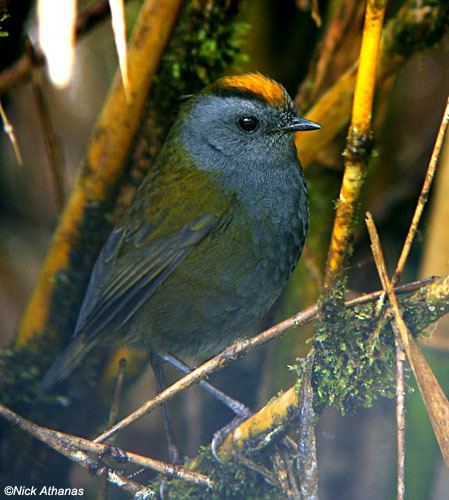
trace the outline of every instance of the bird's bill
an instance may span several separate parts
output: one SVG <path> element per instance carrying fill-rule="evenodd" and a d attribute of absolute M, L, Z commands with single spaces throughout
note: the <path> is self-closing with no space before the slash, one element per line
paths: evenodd
<path fill-rule="evenodd" d="M 321 129 L 321 125 L 309 120 L 303 118 L 295 117 L 288 123 L 278 129 L 281 130 L 291 132 L 308 131 L 317 130 Z"/>

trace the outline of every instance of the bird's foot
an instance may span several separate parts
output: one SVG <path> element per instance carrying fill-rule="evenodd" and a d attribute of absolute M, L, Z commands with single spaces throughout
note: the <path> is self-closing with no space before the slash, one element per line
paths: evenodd
<path fill-rule="evenodd" d="M 218 462 L 223 464 L 224 462 L 219 458 L 218 451 L 220 447 L 223 443 L 226 437 L 237 427 L 251 416 L 252 412 L 247 409 L 248 411 L 241 415 L 237 415 L 231 422 L 222 428 L 217 431 L 214 435 L 211 444 L 211 452 L 214 457 Z"/>

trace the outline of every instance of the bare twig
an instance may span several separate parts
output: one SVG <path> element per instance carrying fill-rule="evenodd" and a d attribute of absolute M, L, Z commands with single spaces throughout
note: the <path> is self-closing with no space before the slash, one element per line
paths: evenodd
<path fill-rule="evenodd" d="M 187 375 L 170 386 L 160 393 L 154 398 L 148 401 L 125 418 L 96 438 L 94 442 L 101 442 L 107 439 L 162 404 L 170 399 L 180 392 L 222 368 L 243 355 L 250 350 L 271 340 L 279 336 L 288 329 L 303 325 L 317 318 L 319 305 L 315 304 L 279 323 L 250 339 L 246 340 L 238 340 L 219 354 L 194 370 Z M 382 292 L 375 292 L 368 295 L 366 299 L 362 297 L 348 301 L 345 305 L 349 306 L 374 301 L 380 296 Z M 417 289 L 421 286 L 415 283 L 412 288 L 417 287 Z M 405 288 L 404 291 L 409 292 L 411 288 Z"/>
<path fill-rule="evenodd" d="M 404 397 L 405 393 L 404 370 L 405 353 L 401 342 L 400 337 L 396 336 L 395 340 L 396 356 L 396 410 L 397 432 L 397 500 L 404 500 L 405 496 L 405 399 Z"/>
<path fill-rule="evenodd" d="M 433 276 L 425 279 L 413 282 L 408 283 L 400 286 L 395 287 L 395 292 L 398 296 L 398 294 L 410 293 L 418 290 L 424 286 L 433 282 L 440 278 L 439 277 Z M 354 298 L 345 302 L 346 307 L 355 305 L 359 304 L 363 304 L 376 301 L 380 297 L 386 293 L 382 289 L 381 291 L 377 291 Z"/>
<path fill-rule="evenodd" d="M 63 207 L 65 198 L 64 181 L 64 163 L 59 142 L 52 125 L 48 108 L 42 87 L 40 76 L 35 69 L 32 72 L 31 80 L 34 100 L 36 105 L 38 118 L 42 129 L 47 156 L 50 173 L 54 188 L 56 204 L 60 212 Z M 31 60 L 36 61 L 35 51 L 28 39 L 26 39 L 25 48 Z"/>
<path fill-rule="evenodd" d="M 393 328 L 400 338 L 428 413 L 443 457 L 449 468 L 449 403 L 436 378 L 422 353 L 410 333 L 403 319 L 393 286 L 387 274 L 385 263 L 379 237 L 372 216 L 368 212 L 366 221 L 372 244 L 372 251 L 380 279 L 390 301 L 394 316 Z"/>
<path fill-rule="evenodd" d="M 449 121 L 449 98 L 448 98 L 430 160 L 427 169 L 425 177 L 408 232 L 397 263 L 396 268 L 391 280 L 394 287 L 399 281 L 405 266 L 425 205 L 427 201 L 430 190 L 435 173 L 444 138 Z M 369 344 L 373 347 L 374 343 L 383 327 L 384 327 L 388 319 L 386 311 L 378 321 L 370 336 Z"/>
<path fill-rule="evenodd" d="M 428 166 L 423 184 L 412 219 L 405 242 L 402 249 L 395 271 L 391 279 L 393 287 L 398 283 L 405 266 L 424 208 L 427 201 L 439 158 L 443 141 L 449 121 L 449 97 L 446 102 L 446 106 L 443 115 L 439 128 L 436 140 Z"/>
<path fill-rule="evenodd" d="M 2 120 L 3 124 L 3 130 L 8 136 L 14 151 L 15 156 L 19 165 L 22 166 L 23 164 L 23 159 L 21 153 L 15 133 L 12 124 L 11 124 L 1 102 L 0 103 L 0 116 Z"/>
<path fill-rule="evenodd" d="M 120 472 L 113 469 L 105 465 L 100 467 L 78 446 L 73 442 L 66 442 L 67 435 L 39 426 L 21 417 L 7 408 L 0 404 L 0 415 L 10 422 L 65 456 L 71 460 L 76 462 L 80 465 L 96 475 L 107 479 L 107 481 L 123 489 L 139 498 L 150 498 L 154 497 L 154 491 L 147 487 L 134 481 L 129 479 Z"/>
<path fill-rule="evenodd" d="M 122 392 L 125 377 L 126 363 L 127 365 L 126 359 L 122 358 L 119 362 L 119 368 L 116 383 L 114 389 L 112 402 L 108 422 L 108 427 L 110 427 L 116 423 L 118 418 L 119 411 Z M 107 498 L 107 494 L 108 486 L 107 481 L 103 479 L 100 484 L 98 496 L 98 500 L 102 500 Z"/>
<path fill-rule="evenodd" d="M 180 392 L 222 368 L 254 347 L 261 345 L 280 335 L 280 333 L 290 328 L 301 325 L 313 318 L 317 312 L 317 306 L 311 306 L 303 311 L 266 330 L 260 334 L 250 339 L 244 339 L 238 340 L 219 354 L 192 371 L 187 375 L 176 382 L 154 397 L 118 423 L 96 438 L 94 442 L 101 442 L 107 439 L 154 409 Z"/>
<path fill-rule="evenodd" d="M 0 415 L 10 422 L 61 453 L 70 452 L 69 458 L 76 461 L 77 452 L 83 451 L 105 456 L 111 449 L 111 444 L 106 444 L 96 443 L 81 437 L 70 435 L 54 430 L 39 426 L 32 422 L 27 420 L 0 404 Z M 121 460 L 153 470 L 160 473 L 199 485 L 203 485 L 209 487 L 214 483 L 205 475 L 190 471 L 179 466 L 166 463 L 116 448 Z"/>

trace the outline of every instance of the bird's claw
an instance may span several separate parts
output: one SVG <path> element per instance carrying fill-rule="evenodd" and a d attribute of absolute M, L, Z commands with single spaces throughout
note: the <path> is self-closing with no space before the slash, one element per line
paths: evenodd
<path fill-rule="evenodd" d="M 249 414 L 241 415 L 237 416 L 228 424 L 222 428 L 215 432 L 211 444 L 211 451 L 213 456 L 219 463 L 224 464 L 224 462 L 219 458 L 218 451 L 220 447 L 223 443 L 228 434 L 232 431 L 251 416 L 251 411 Z"/>

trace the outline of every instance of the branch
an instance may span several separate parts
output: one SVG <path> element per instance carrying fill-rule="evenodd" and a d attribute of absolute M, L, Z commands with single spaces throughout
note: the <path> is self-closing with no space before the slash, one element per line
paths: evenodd
<path fill-rule="evenodd" d="M 0 404 L 0 415 L 12 424 L 17 426 L 37 439 L 76 462 L 95 470 L 97 468 L 91 466 L 96 464 L 82 452 L 94 453 L 99 457 L 103 457 L 111 454 L 113 459 L 115 456 L 119 461 L 133 464 L 156 471 L 162 474 L 177 478 L 197 485 L 201 485 L 209 487 L 213 486 L 212 481 L 207 477 L 201 474 L 187 470 L 179 466 L 166 463 L 113 447 L 109 444 L 104 444 L 96 443 L 81 437 L 67 434 L 40 426 L 20 416 L 11 410 Z M 111 471 L 114 476 L 119 480 L 120 476 L 117 471 Z M 121 480 L 125 482 L 129 481 L 124 475 Z M 140 484 L 138 488 L 144 488 Z"/>
<path fill-rule="evenodd" d="M 53 127 L 42 84 L 41 75 L 34 71 L 31 75 L 31 83 L 34 101 L 44 140 L 48 163 L 50 175 L 53 185 L 58 212 L 61 212 L 64 206 L 65 199 L 64 176 L 64 160 L 60 143 Z M 35 55 L 35 51 L 28 38 L 25 41 L 26 52 L 28 53 L 30 60 L 34 61 L 38 60 Z"/>
<path fill-rule="evenodd" d="M 324 282 L 324 291 L 325 297 L 334 287 L 336 282 L 342 278 L 344 264 L 351 252 L 356 209 L 363 183 L 365 167 L 370 154 L 371 136 L 371 118 L 377 67 L 386 1 L 368 0 L 366 10 L 359 64 L 355 88 L 351 124 L 348 132 L 346 149 L 344 153 L 345 161 L 345 169 L 335 219 L 327 261 Z"/>
<path fill-rule="evenodd" d="M 273 437 L 281 435 L 288 431 L 295 422 L 297 415 L 299 403 L 298 387 L 294 386 L 275 398 L 251 417 L 235 429 L 227 436 L 219 450 L 220 459 L 230 460 L 242 453 L 250 452 L 272 443 Z M 407 321 L 410 329 L 417 333 L 425 329 L 428 325 L 449 312 L 449 275 L 437 279 L 426 285 L 402 302 L 402 306 L 407 312 Z M 346 303 L 347 319 L 354 332 L 354 342 L 361 342 L 363 338 L 368 339 L 376 309 L 369 305 L 362 309 L 362 297 Z M 321 399 L 325 396 L 321 392 L 319 373 L 315 363 L 313 377 L 313 382 L 315 397 Z M 352 377 L 357 376 L 363 377 L 363 373 L 352 373 Z M 428 316 L 429 311 L 437 312 L 437 316 L 432 315 Z M 371 358 L 371 364 L 376 362 L 376 358 Z M 371 295 L 370 300 L 376 300 Z M 322 400 L 318 405 L 323 406 Z M 308 356 L 316 355 L 312 352 Z M 384 393 L 388 392 L 384 386 Z M 367 391 L 369 386 L 367 382 Z"/>
<path fill-rule="evenodd" d="M 382 43 L 377 81 L 381 82 L 397 72 L 404 63 L 412 54 L 438 42 L 447 30 L 447 17 L 449 13 L 449 3 L 425 0 L 418 5 L 414 0 L 408 0 L 385 26 L 382 37 Z M 356 71 L 356 63 L 346 71 L 329 90 L 327 90 L 307 113 L 306 118 L 320 123 L 324 127 L 320 132 L 320 141 L 308 134 L 296 134 L 296 143 L 299 156 L 304 167 L 308 167 L 322 150 L 334 139 L 347 123 L 350 115 Z"/>
<path fill-rule="evenodd" d="M 421 351 L 412 336 L 405 322 L 396 297 L 392 283 L 388 276 L 380 240 L 371 214 L 367 213 L 366 221 L 371 241 L 373 254 L 380 279 L 389 299 L 394 314 L 394 330 L 401 341 L 414 375 L 433 428 L 437 440 L 444 460 L 449 468 L 449 403 L 442 389 Z"/>
<path fill-rule="evenodd" d="M 449 98 L 448 98 L 432 153 L 431 158 L 427 167 L 426 174 L 405 241 L 393 275 L 391 280 L 393 288 L 398 283 L 402 274 L 416 234 L 418 227 L 430 190 L 435 173 L 444 137 L 449 121 Z M 371 344 L 373 345 L 378 336 L 380 331 L 385 325 L 388 320 L 387 311 L 379 320 L 371 335 Z"/>
<path fill-rule="evenodd" d="M 95 224 L 91 219 L 100 205 L 108 203 L 115 192 L 122 177 L 125 160 L 142 115 L 146 96 L 159 64 L 161 56 L 167 43 L 180 6 L 180 0 L 147 0 L 142 7 L 129 47 L 129 55 L 130 101 L 126 101 L 120 77 L 116 76 L 111 90 L 97 122 L 74 190 L 67 203 L 56 231 L 52 245 L 48 253 L 38 282 L 23 316 L 16 338 L 16 345 L 26 345 L 31 339 L 43 334 L 45 330 L 51 330 L 53 326 L 48 324 L 52 297 L 59 281 L 55 277 L 67 270 L 73 256 L 74 249 L 80 245 L 80 229 L 85 224 Z M 104 220 L 100 221 L 104 228 Z"/>
<path fill-rule="evenodd" d="M 301 326 L 317 318 L 318 314 L 318 305 L 316 304 L 249 339 L 238 340 L 220 353 L 182 378 L 142 405 L 136 410 L 93 440 L 98 443 L 104 441 L 142 417 L 187 388 L 226 366 L 249 351 L 273 339 L 278 337 L 290 328 Z M 422 306 L 422 312 L 428 312 L 425 316 L 418 314 L 415 322 L 420 325 L 420 329 L 424 328 L 422 324 L 423 318 L 430 318 L 427 308 L 429 304 L 433 305 L 434 314 L 439 317 L 445 314 L 449 308 L 449 276 L 433 281 L 421 289 L 413 296 L 413 300 L 419 305 L 425 298 L 428 302 Z M 359 307 L 365 301 L 372 302 L 381 292 L 376 294 L 369 294 L 365 300 L 363 297 L 347 302 L 346 306 L 354 308 L 352 313 L 355 321 L 361 314 Z M 294 407 L 294 391 L 289 390 L 286 399 L 285 408 Z M 282 414 L 283 404 L 278 404 L 275 408 L 275 413 Z M 372 321 L 372 311 L 365 316 L 365 320 Z M 434 315 L 429 321 L 435 321 Z M 257 417 L 252 417 L 247 422 Z M 264 421 L 270 420 L 264 417 Z"/>
<path fill-rule="evenodd" d="M 395 271 L 391 281 L 393 287 L 397 284 L 403 271 L 414 239 L 417 231 L 418 227 L 430 190 L 435 173 L 443 142 L 449 122 L 449 97 L 446 102 L 446 105 L 440 125 L 432 153 L 427 169 L 424 181 L 412 219 Z"/>
<path fill-rule="evenodd" d="M 0 414 L 11 423 L 19 427 L 39 440 L 45 443 L 52 448 L 96 475 L 104 478 L 109 482 L 136 496 L 141 495 L 141 498 L 147 498 L 155 496 L 153 490 L 130 479 L 121 473 L 106 466 L 98 467 L 97 463 L 90 459 L 88 455 L 76 447 L 67 444 L 65 440 L 65 436 L 49 429 L 41 427 L 21 417 L 7 408 L 0 404 Z"/>

